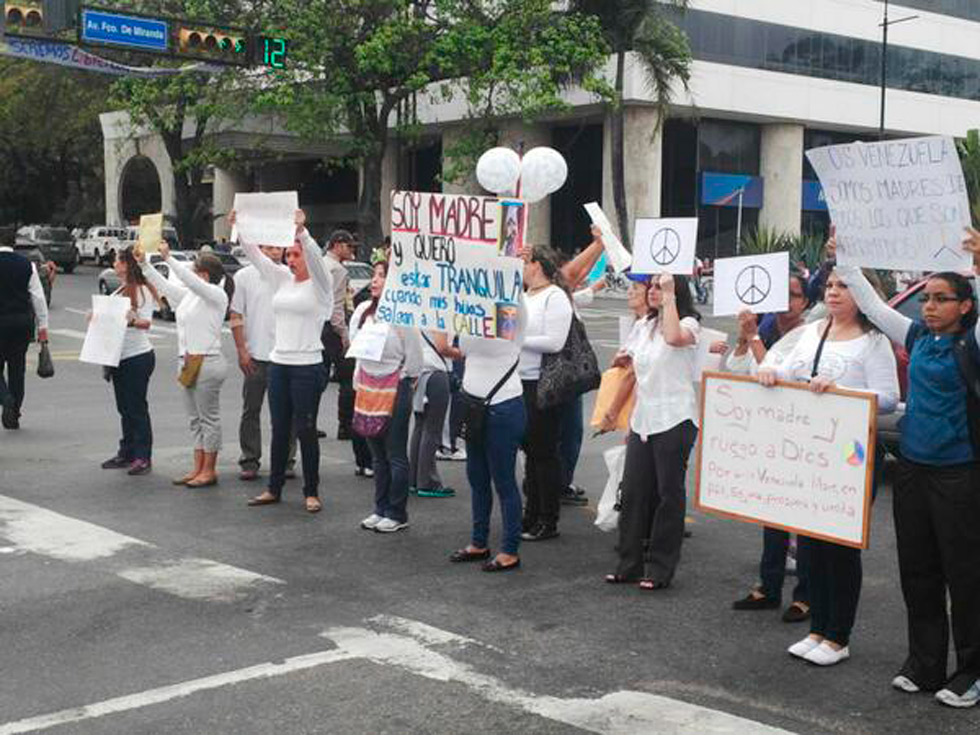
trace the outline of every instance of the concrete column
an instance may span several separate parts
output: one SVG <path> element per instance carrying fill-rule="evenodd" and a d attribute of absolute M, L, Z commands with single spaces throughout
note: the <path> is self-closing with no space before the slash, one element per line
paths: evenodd
<path fill-rule="evenodd" d="M 762 126 L 761 139 L 760 172 L 764 180 L 764 199 L 759 218 L 760 227 L 767 227 L 784 234 L 797 235 L 801 232 L 802 181 L 804 126 L 797 124 L 770 124 Z"/>
<path fill-rule="evenodd" d="M 503 123 L 500 130 L 499 145 L 508 147 L 525 152 L 539 146 L 552 146 L 551 128 L 544 124 L 528 125 L 519 121 Z M 526 242 L 530 244 L 551 244 L 551 205 L 549 196 L 537 203 L 530 205 L 528 228 Z"/>
<path fill-rule="evenodd" d="M 227 169 L 215 167 L 214 172 L 212 204 L 213 222 L 213 237 L 217 242 L 222 238 L 229 239 L 231 234 L 231 228 L 227 220 L 227 215 L 233 207 L 235 194 L 244 190 L 248 187 L 245 178 L 241 173 Z"/>
<path fill-rule="evenodd" d="M 624 174 L 631 239 L 635 220 L 639 218 L 659 217 L 661 212 L 662 144 L 662 129 L 657 128 L 659 118 L 655 108 L 635 105 L 626 108 L 624 124 Z M 618 232 L 618 226 L 613 189 L 611 124 L 608 114 L 604 126 L 603 149 L 603 210 Z"/>

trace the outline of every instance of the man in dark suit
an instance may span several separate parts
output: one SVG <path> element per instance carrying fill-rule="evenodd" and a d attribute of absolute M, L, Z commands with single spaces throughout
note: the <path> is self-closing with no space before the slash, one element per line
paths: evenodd
<path fill-rule="evenodd" d="M 8 247 L 0 247 L 0 400 L 2 404 L 2 424 L 5 429 L 18 429 L 24 395 L 27 348 L 34 335 L 35 324 L 39 341 L 47 342 L 48 312 L 43 290 L 37 270 L 31 262 Z"/>

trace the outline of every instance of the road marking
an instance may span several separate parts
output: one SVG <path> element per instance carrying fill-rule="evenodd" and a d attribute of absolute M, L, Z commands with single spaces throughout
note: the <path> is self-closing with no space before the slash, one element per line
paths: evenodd
<path fill-rule="evenodd" d="M 657 695 L 634 691 L 619 691 L 594 699 L 539 696 L 511 687 L 494 677 L 478 673 L 470 665 L 458 662 L 436 649 L 482 644 L 474 640 L 415 621 L 389 616 L 378 616 L 366 622 L 375 626 L 391 628 L 399 632 L 380 632 L 368 628 L 336 627 L 321 634 L 336 644 L 336 649 L 289 658 L 280 663 L 266 663 L 141 692 L 0 725 L 0 735 L 18 735 L 164 703 L 200 692 L 351 660 L 367 660 L 379 665 L 394 667 L 430 680 L 462 684 L 475 695 L 492 702 L 602 735 L 632 735 L 655 732 L 659 735 L 793 735 L 787 731 L 722 712 Z"/>
<path fill-rule="evenodd" d="M 0 494 L 0 535 L 16 553 L 32 553 L 70 563 L 101 562 L 100 569 L 105 568 L 122 579 L 186 599 L 225 602 L 234 601 L 264 584 L 286 584 L 282 580 L 211 560 L 192 557 L 173 557 L 155 545 L 91 523 L 68 517 Z"/>
<path fill-rule="evenodd" d="M 86 333 L 78 330 L 59 328 L 57 329 L 49 329 L 49 334 L 73 338 L 75 339 L 84 340 L 86 336 Z"/>

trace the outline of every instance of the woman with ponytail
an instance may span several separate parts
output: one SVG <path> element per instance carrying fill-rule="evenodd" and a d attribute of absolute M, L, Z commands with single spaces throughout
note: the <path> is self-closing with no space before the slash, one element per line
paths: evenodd
<path fill-rule="evenodd" d="M 134 256 L 131 247 L 119 251 L 114 262 L 114 270 L 123 285 L 112 295 L 128 299 L 130 305 L 120 361 L 117 367 L 108 370 L 108 376 L 113 385 L 117 410 L 120 416 L 122 435 L 116 455 L 102 463 L 102 469 L 127 469 L 129 475 L 144 475 L 151 471 L 152 428 L 147 400 L 148 383 L 155 367 L 155 355 L 148 336 L 154 310 L 159 300 L 156 289 L 148 283 Z"/>
<path fill-rule="evenodd" d="M 170 257 L 170 247 L 163 241 L 158 247 L 163 260 L 183 286 L 167 281 L 140 253 L 138 258 L 147 281 L 175 307 L 180 365 L 179 381 L 183 387 L 183 395 L 194 443 L 194 466 L 187 474 L 174 480 L 175 484 L 195 488 L 215 485 L 218 480 L 216 470 L 217 456 L 222 444 L 220 413 L 220 389 L 227 375 L 227 364 L 221 350 L 222 328 L 234 286 L 233 280 L 226 277 L 220 260 L 214 254 L 199 254 L 192 266 Z"/>

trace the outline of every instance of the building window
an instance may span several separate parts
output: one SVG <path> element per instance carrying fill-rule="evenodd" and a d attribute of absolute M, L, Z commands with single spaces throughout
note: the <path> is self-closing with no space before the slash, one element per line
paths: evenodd
<path fill-rule="evenodd" d="M 699 158 L 699 171 L 758 175 L 760 163 L 761 131 L 758 125 L 716 120 L 705 120 L 698 126 Z"/>
<path fill-rule="evenodd" d="M 980 4 L 973 0 L 896 0 L 892 0 L 893 5 L 897 4 L 907 8 L 919 9 L 939 14 L 971 20 L 980 21 Z"/>

